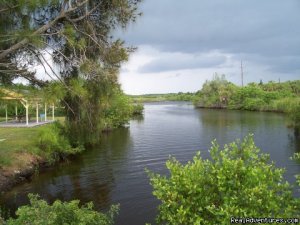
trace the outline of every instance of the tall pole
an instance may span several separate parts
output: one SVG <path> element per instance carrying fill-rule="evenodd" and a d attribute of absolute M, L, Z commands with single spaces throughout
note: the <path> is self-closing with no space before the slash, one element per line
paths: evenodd
<path fill-rule="evenodd" d="M 15 115 L 16 117 L 15 118 L 17 122 L 18 119 L 18 109 L 16 104 L 15 109 Z"/>
<path fill-rule="evenodd" d="M 45 102 L 45 123 L 47 120 L 47 104 Z"/>
<path fill-rule="evenodd" d="M 241 59 L 241 83 L 243 88 L 244 84 L 244 81 L 243 78 L 244 80 L 243 75 L 243 63 Z"/>
<path fill-rule="evenodd" d="M 7 106 L 7 104 L 5 108 L 6 110 L 6 124 L 8 121 L 8 117 Z"/>
<path fill-rule="evenodd" d="M 29 105 L 26 101 L 26 107 L 25 105 L 26 111 L 26 125 L 30 124 L 29 123 L 29 118 L 28 111 Z"/>
<path fill-rule="evenodd" d="M 36 123 L 39 123 L 39 115 L 38 117 L 39 111 L 39 106 L 37 102 L 36 104 Z"/>
<path fill-rule="evenodd" d="M 52 119 L 54 122 L 55 118 L 54 112 L 55 108 L 54 103 L 52 106 Z"/>

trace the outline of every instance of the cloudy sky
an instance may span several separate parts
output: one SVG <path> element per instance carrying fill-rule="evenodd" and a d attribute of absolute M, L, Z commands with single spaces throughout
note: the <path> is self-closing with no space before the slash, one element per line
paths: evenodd
<path fill-rule="evenodd" d="M 125 92 L 129 94 L 160 93 L 196 91 L 200 89 L 205 80 L 212 78 L 214 73 L 225 74 L 227 79 L 237 84 L 241 84 L 240 68 L 241 60 L 243 61 L 244 75 L 244 82 L 259 82 L 261 78 L 265 82 L 270 81 L 300 79 L 300 0 L 294 0 L 216 0 L 144 0 L 140 7 L 143 14 L 135 24 L 130 25 L 126 31 L 119 32 L 115 35 L 125 40 L 127 44 L 138 47 L 137 51 L 131 55 L 129 62 L 123 65 L 120 76 L 120 81 Z"/>

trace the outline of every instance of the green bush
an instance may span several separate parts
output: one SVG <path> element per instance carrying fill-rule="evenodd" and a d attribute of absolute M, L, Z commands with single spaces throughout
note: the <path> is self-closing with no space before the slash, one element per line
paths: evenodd
<path fill-rule="evenodd" d="M 283 98 L 276 100 L 272 102 L 272 104 L 275 110 L 281 112 L 288 112 L 291 107 L 296 104 L 297 98 Z"/>
<path fill-rule="evenodd" d="M 157 223 L 168 224 L 229 224 L 232 217 L 299 217 L 300 213 L 300 204 L 299 199 L 293 198 L 290 184 L 284 181 L 282 176 L 284 171 L 275 167 L 273 163 L 269 163 L 268 155 L 261 154 L 259 149 L 255 145 L 252 136 L 248 136 L 241 142 L 237 141 L 227 145 L 221 150 L 215 141 L 214 141 L 210 150 L 211 160 L 205 160 L 201 158 L 199 153 L 194 157 L 193 161 L 183 165 L 174 159 L 170 159 L 166 164 L 170 172 L 170 177 L 163 176 L 149 172 L 150 182 L 154 189 L 153 193 L 161 202 L 157 219 Z"/>
<path fill-rule="evenodd" d="M 64 135 L 64 130 L 62 126 L 57 122 L 44 127 L 39 131 L 37 143 L 38 151 L 38 153 L 43 156 L 50 162 L 56 161 L 57 160 L 67 155 L 75 154 L 82 151 L 84 147 L 78 147 L 74 148 L 70 145 L 69 140 L 65 134 Z"/>
<path fill-rule="evenodd" d="M 267 111 L 288 112 L 291 105 L 293 105 L 299 97 L 299 87 L 300 81 L 289 81 L 282 83 L 277 83 L 271 82 L 264 84 L 250 83 L 243 87 L 237 86 L 225 80 L 225 76 L 221 77 L 216 76 L 210 81 L 205 82 L 201 90 L 197 92 L 194 103 L 198 107 L 217 107 L 233 109 L 242 109 L 256 111 Z"/>
<path fill-rule="evenodd" d="M 294 104 L 290 106 L 289 110 L 288 111 L 288 115 L 291 121 L 291 125 L 295 130 L 295 134 L 296 132 L 298 136 L 300 132 L 300 99 L 297 99 L 297 101 L 294 101 Z"/>
<path fill-rule="evenodd" d="M 258 111 L 262 109 L 263 107 L 267 105 L 262 99 L 258 98 L 246 98 L 243 103 L 242 109 L 253 111 Z"/>
<path fill-rule="evenodd" d="M 133 104 L 132 114 L 133 116 L 138 115 L 142 115 L 144 110 L 144 108 L 143 104 L 139 103 L 135 104 Z"/>
<path fill-rule="evenodd" d="M 112 206 L 109 212 L 106 214 L 101 213 L 93 210 L 93 204 L 89 203 L 80 207 L 78 200 L 74 200 L 70 202 L 62 202 L 57 200 L 50 206 L 46 201 L 42 200 L 36 195 L 29 194 L 30 205 L 23 206 L 18 209 L 16 213 L 17 217 L 16 219 L 11 218 L 3 224 L 10 225 L 23 225 L 27 224 L 34 225 L 96 225 L 112 225 L 114 221 L 114 217 L 118 211 L 118 206 Z"/>
<path fill-rule="evenodd" d="M 124 126 L 130 119 L 132 115 L 133 110 L 133 106 L 130 98 L 124 94 L 120 91 L 117 91 L 112 98 L 109 105 L 104 111 L 104 128 L 115 128 Z"/>

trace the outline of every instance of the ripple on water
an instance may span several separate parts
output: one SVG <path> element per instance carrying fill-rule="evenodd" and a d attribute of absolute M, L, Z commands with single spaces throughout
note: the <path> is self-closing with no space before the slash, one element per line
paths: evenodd
<path fill-rule="evenodd" d="M 144 120 L 134 120 L 130 122 L 130 128 L 120 129 L 103 136 L 102 141 L 97 147 L 85 152 L 70 163 L 59 165 L 42 172 L 31 181 L 20 185 L 0 197 L 0 203 L 13 211 L 17 206 L 27 203 L 26 195 L 31 192 L 38 193 L 49 201 L 56 199 L 66 200 L 79 199 L 83 202 L 94 201 L 96 209 L 107 210 L 111 204 L 117 203 L 121 204 L 120 214 L 117 218 L 117 225 L 125 224 L 138 225 L 154 221 L 158 202 L 152 195 L 152 190 L 146 173 L 145 168 L 164 174 L 168 174 L 165 165 L 170 155 L 184 163 L 192 159 L 196 152 L 200 150 L 202 157 L 207 158 L 211 142 L 215 137 L 221 146 L 244 136 L 249 132 L 253 133 L 257 145 L 266 153 L 270 153 L 271 159 L 275 161 L 277 166 L 282 166 L 287 168 L 286 178 L 290 181 L 294 181 L 293 175 L 300 172 L 300 165 L 288 159 L 296 151 L 300 149 L 300 143 L 293 138 L 292 132 L 285 127 L 285 119 L 282 115 L 271 113 L 255 113 L 251 112 L 197 109 L 185 103 L 161 103 L 159 104 L 145 104 Z"/>

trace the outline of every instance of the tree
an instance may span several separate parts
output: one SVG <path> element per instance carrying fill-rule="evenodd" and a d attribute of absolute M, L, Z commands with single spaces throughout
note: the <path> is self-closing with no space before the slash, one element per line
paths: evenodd
<path fill-rule="evenodd" d="M 291 186 L 283 180 L 283 170 L 275 167 L 273 163 L 269 163 L 268 156 L 264 154 L 260 154 L 260 150 L 255 145 L 252 136 L 248 136 L 241 142 L 234 142 L 226 146 L 221 150 L 215 141 L 214 141 L 210 151 L 211 160 L 205 160 L 201 158 L 199 153 L 194 157 L 193 161 L 183 165 L 174 159 L 170 159 L 166 164 L 171 176 L 168 177 L 157 174 L 150 173 L 150 180 L 154 189 L 153 193 L 161 202 L 157 219 L 159 223 L 168 224 L 229 224 L 231 217 L 242 218 L 248 217 L 261 218 L 269 217 L 276 218 L 299 217 L 300 209 L 300 200 L 293 197 Z"/>
<path fill-rule="evenodd" d="M 196 99 L 196 103 L 198 106 L 205 107 L 223 108 L 227 107 L 228 102 L 236 88 L 233 84 L 229 82 L 225 79 L 225 75 L 220 76 L 216 73 L 211 81 L 206 81 L 203 85 L 202 89 L 200 90 L 199 97 L 200 98 Z"/>
<path fill-rule="evenodd" d="M 123 54 L 117 54 L 125 50 L 119 46 L 120 41 L 114 41 L 110 40 L 110 31 L 118 26 L 125 27 L 128 22 L 136 19 L 137 13 L 137 5 L 141 0 L 122 0 L 118 1 L 104 0 L 21 0 L 1 0 L 0 3 L 1 12 L 0 17 L 0 63 L 2 75 L 11 76 L 15 74 L 31 81 L 38 81 L 38 78 L 33 74 L 29 75 L 26 66 L 34 60 L 40 64 L 46 65 L 50 64 L 45 59 L 45 53 L 50 54 L 62 68 L 63 72 L 74 66 L 78 68 L 86 59 L 91 57 L 98 60 L 112 64 L 117 64 L 123 60 Z M 52 75 L 59 77 L 56 73 Z M 116 60 L 116 56 L 121 58 Z"/>
<path fill-rule="evenodd" d="M 45 0 L 0 0 L 1 13 L 0 18 L 0 77 L 6 77 L 6 83 L 17 77 L 21 77 L 40 87 L 47 85 L 45 81 L 39 79 L 35 73 L 28 70 L 28 65 L 42 65 L 48 78 L 58 80 L 65 87 L 65 94 L 62 101 L 66 110 L 68 127 L 73 140 L 80 139 L 81 134 L 98 136 L 100 131 L 101 105 L 99 100 L 102 95 L 110 96 L 110 90 L 118 86 L 117 77 L 121 62 L 128 60 L 128 54 L 134 49 L 125 47 L 123 41 L 111 39 L 111 31 L 118 27 L 125 28 L 128 23 L 135 20 L 139 14 L 137 6 L 141 0 Z"/>

